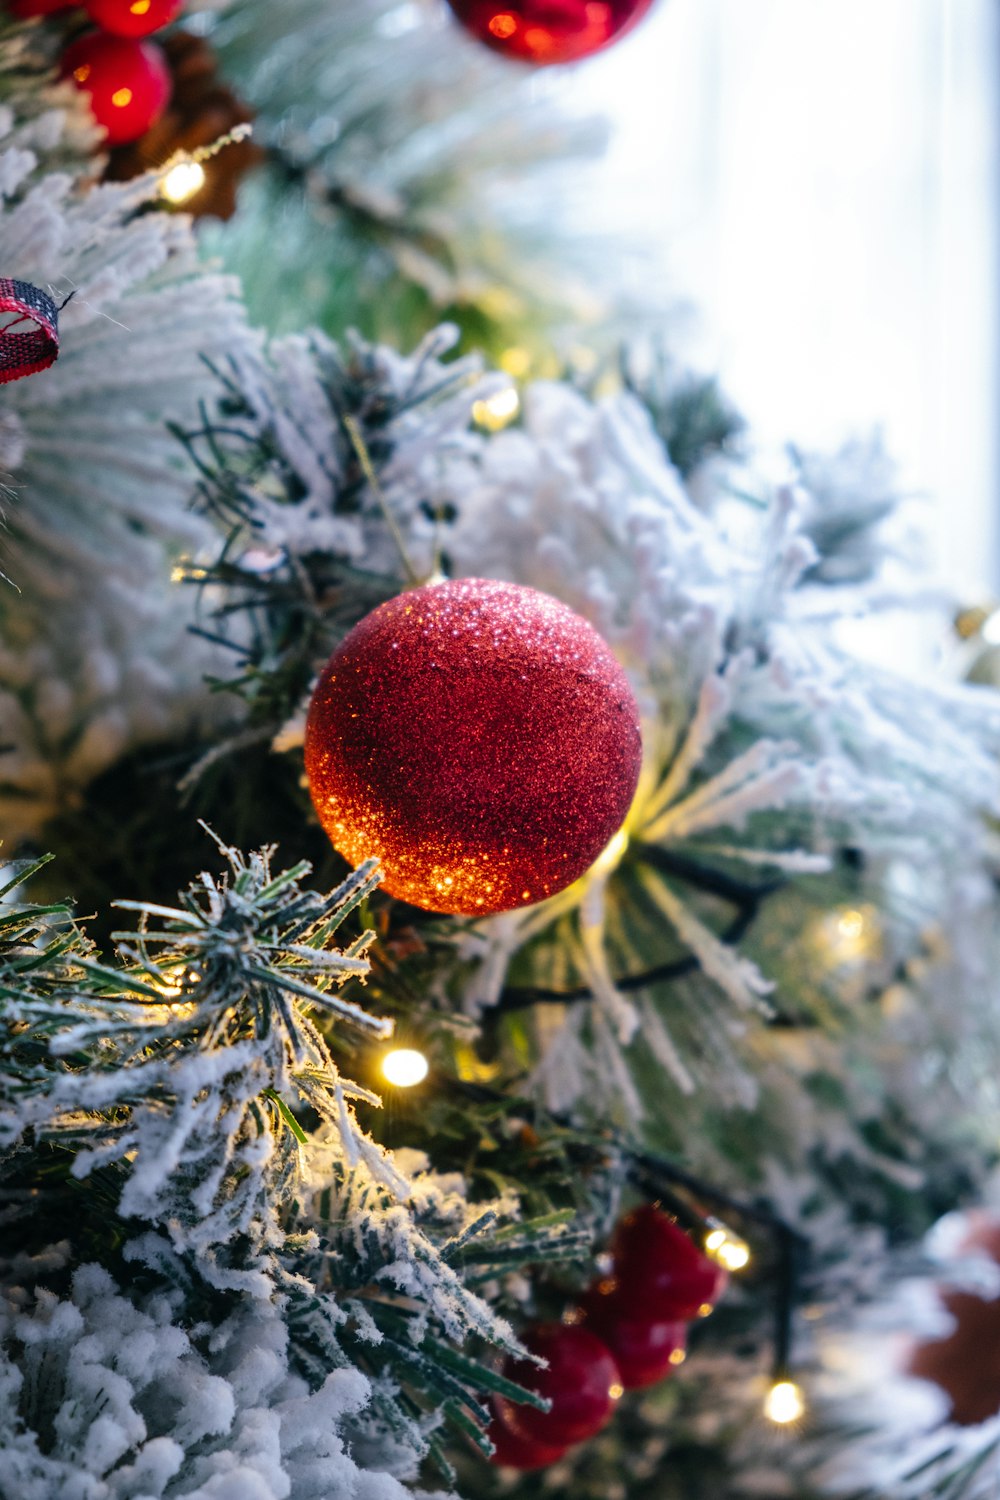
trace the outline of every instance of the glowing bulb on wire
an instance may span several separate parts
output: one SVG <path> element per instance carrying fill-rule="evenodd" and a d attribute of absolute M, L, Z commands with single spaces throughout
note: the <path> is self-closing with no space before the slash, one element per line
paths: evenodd
<path fill-rule="evenodd" d="M 381 1066 L 383 1075 L 388 1082 L 398 1088 L 408 1088 L 416 1086 L 427 1077 L 429 1070 L 427 1058 L 419 1050 L 408 1048 L 398 1048 L 386 1053 L 382 1060 Z"/>
<path fill-rule="evenodd" d="M 166 171 L 160 183 L 160 195 L 168 202 L 179 207 L 196 195 L 206 183 L 206 173 L 199 161 L 179 161 Z"/>
<path fill-rule="evenodd" d="M 474 402 L 472 408 L 472 417 L 477 426 L 491 432 L 497 432 L 509 425 L 516 417 L 520 410 L 520 398 L 515 387 L 511 386 L 503 389 L 494 394 Z"/>
<path fill-rule="evenodd" d="M 704 1243 L 705 1249 L 709 1256 L 728 1271 L 733 1272 L 744 1269 L 750 1261 L 751 1255 L 749 1247 L 741 1238 L 721 1223 L 715 1222 L 705 1237 Z"/>
<path fill-rule="evenodd" d="M 801 1419 L 805 1411 L 805 1402 L 802 1390 L 794 1381 L 783 1379 L 774 1382 L 767 1393 L 764 1404 L 764 1414 L 769 1420 L 777 1425 L 789 1425 Z"/>

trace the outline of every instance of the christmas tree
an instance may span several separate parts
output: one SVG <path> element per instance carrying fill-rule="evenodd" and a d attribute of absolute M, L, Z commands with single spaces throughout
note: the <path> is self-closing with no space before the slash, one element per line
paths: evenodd
<path fill-rule="evenodd" d="M 0 28 L 0 266 L 12 319 L 0 333 L 5 531 L 0 609 L 0 1274 L 0 1495 L 6 1500 L 371 1500 L 516 1494 L 632 1500 L 730 1496 L 987 1496 L 1000 1443 L 1000 1382 L 968 1353 L 991 1326 L 997 1244 L 988 1214 L 921 1244 L 940 1215 L 988 1194 L 998 1124 L 995 833 L 1000 713 L 990 690 L 914 680 L 865 663 L 840 643 L 837 622 L 900 601 L 892 466 L 877 445 L 790 455 L 787 483 L 753 472 L 737 416 L 713 381 L 676 367 L 659 346 L 659 307 L 638 308 L 607 267 L 615 255 L 576 232 L 571 197 L 602 132 L 537 81 L 641 24 L 643 4 L 439 8 L 384 0 L 216 0 L 212 5 L 11 0 Z M 956 1332 L 908 1313 L 899 1285 L 928 1289 L 932 1254 L 978 1260 L 979 1286 L 949 1293 Z M 863 1353 L 889 1331 L 912 1339 L 874 1399 Z"/>

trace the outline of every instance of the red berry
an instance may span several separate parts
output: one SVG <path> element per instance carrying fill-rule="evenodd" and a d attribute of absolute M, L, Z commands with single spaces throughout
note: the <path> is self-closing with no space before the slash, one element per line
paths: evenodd
<path fill-rule="evenodd" d="M 184 0 L 83 0 L 84 6 L 92 21 L 106 32 L 125 37 L 140 37 L 149 35 L 172 22 L 181 11 Z"/>
<path fill-rule="evenodd" d="M 517 1433 L 508 1427 L 499 1414 L 495 1413 L 487 1432 L 495 1450 L 491 1460 L 492 1464 L 523 1470 L 530 1470 L 545 1467 L 562 1457 L 566 1450 L 565 1446 L 549 1446 Z"/>
<path fill-rule="evenodd" d="M 548 1368 L 544 1370 L 526 1360 L 506 1360 L 504 1375 L 551 1401 L 551 1409 L 546 1412 L 496 1396 L 494 1405 L 501 1422 L 519 1437 L 547 1446 L 567 1446 L 595 1435 L 609 1422 L 622 1389 L 619 1371 L 607 1346 L 593 1334 L 582 1327 L 553 1323 L 536 1326 L 522 1338 L 527 1349 L 548 1361 Z"/>
<path fill-rule="evenodd" d="M 617 1296 L 622 1307 L 640 1317 L 658 1320 L 689 1320 L 718 1301 L 728 1281 L 727 1272 L 704 1254 L 694 1242 L 668 1215 L 651 1205 L 643 1205 L 625 1216 L 618 1224 L 611 1247 Z"/>
<path fill-rule="evenodd" d="M 112 146 L 127 143 L 144 134 L 165 109 L 171 94 L 171 77 L 164 55 L 155 44 L 93 31 L 86 34 L 67 49 L 62 58 L 62 71 L 90 95 L 90 105 L 96 120 L 105 130 L 107 143 Z"/>
<path fill-rule="evenodd" d="M 610 1349 L 620 1372 L 621 1382 L 625 1389 L 641 1389 L 666 1378 L 683 1359 L 686 1342 L 686 1324 L 682 1321 L 661 1321 L 638 1315 L 635 1310 L 622 1305 L 614 1290 L 604 1290 L 600 1283 L 587 1292 L 580 1301 L 585 1317 L 585 1327 L 598 1336 Z"/>
<path fill-rule="evenodd" d="M 8 0 L 7 7 L 13 15 L 19 18 L 28 18 L 45 16 L 70 7 L 76 0 Z"/>

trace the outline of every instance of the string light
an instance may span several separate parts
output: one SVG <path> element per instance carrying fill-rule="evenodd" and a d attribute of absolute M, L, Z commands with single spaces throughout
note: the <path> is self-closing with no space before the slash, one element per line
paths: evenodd
<path fill-rule="evenodd" d="M 516 417 L 520 410 L 520 398 L 515 387 L 511 386 L 474 402 L 472 408 L 472 418 L 476 425 L 490 432 L 497 432 L 509 425 Z"/>
<path fill-rule="evenodd" d="M 160 195 L 168 202 L 176 206 L 182 205 L 196 195 L 204 185 L 206 180 L 206 173 L 200 162 L 193 160 L 183 160 L 176 163 L 165 172 L 160 183 Z"/>
<path fill-rule="evenodd" d="M 786 1378 L 774 1382 L 767 1393 L 764 1404 L 764 1414 L 766 1418 L 777 1425 L 788 1425 L 799 1421 L 805 1413 L 805 1400 L 801 1388 L 793 1381 Z"/>
<path fill-rule="evenodd" d="M 751 1253 L 748 1244 L 720 1221 L 710 1221 L 711 1226 L 704 1240 L 705 1249 L 709 1256 L 728 1271 L 734 1272 L 744 1269 L 750 1261 Z"/>
<path fill-rule="evenodd" d="M 427 1058 L 420 1051 L 410 1048 L 398 1048 L 389 1052 L 383 1057 L 381 1066 L 383 1075 L 388 1082 L 397 1088 L 408 1088 L 416 1086 L 427 1077 L 429 1070 Z"/>

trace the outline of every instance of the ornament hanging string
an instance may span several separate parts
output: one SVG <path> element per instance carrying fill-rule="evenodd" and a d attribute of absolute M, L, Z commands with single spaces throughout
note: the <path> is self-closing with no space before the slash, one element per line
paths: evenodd
<path fill-rule="evenodd" d="M 0 278 L 0 315 L 13 315 L 0 328 L 0 385 L 40 372 L 56 362 L 59 352 L 58 309 L 52 297 L 33 284 L 8 278 Z"/>

